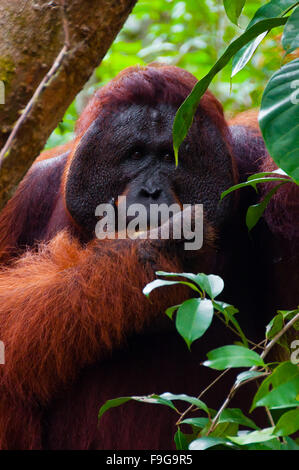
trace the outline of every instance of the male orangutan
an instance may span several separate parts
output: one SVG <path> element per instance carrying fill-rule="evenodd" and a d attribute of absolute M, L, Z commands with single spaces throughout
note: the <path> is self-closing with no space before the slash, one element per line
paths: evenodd
<path fill-rule="evenodd" d="M 197 81 L 191 74 L 176 67 L 154 65 L 126 69 L 107 85 L 97 91 L 78 121 L 75 140 L 67 145 L 42 154 L 35 162 L 0 216 L 0 338 L 5 344 L 6 362 L 0 368 L 0 447 L 4 449 L 172 449 L 175 418 L 172 411 L 158 406 L 130 403 L 106 413 L 99 425 L 97 417 L 100 406 L 108 399 L 123 396 L 165 392 L 198 394 L 211 379 L 212 371 L 199 367 L 207 351 L 232 340 L 223 325 L 215 323 L 190 354 L 170 321 L 163 314 L 165 309 L 184 300 L 190 293 L 172 286 L 153 293 L 149 302 L 142 293 L 142 287 L 155 278 L 156 269 L 178 272 L 188 271 L 220 274 L 226 283 L 222 299 L 235 305 L 241 310 L 240 320 L 249 336 L 258 337 L 268 318 L 278 307 L 289 308 L 296 306 L 298 235 L 295 219 L 298 208 L 298 194 L 292 184 L 283 185 L 267 209 L 264 217 L 249 238 L 244 221 L 246 207 L 261 197 L 250 190 L 231 194 L 220 203 L 221 192 L 257 171 L 276 168 L 267 154 L 253 115 L 242 116 L 229 127 L 224 118 L 221 105 L 210 92 L 206 92 L 201 101 L 191 128 L 179 152 L 179 166 L 175 167 L 172 146 L 172 126 L 175 113 Z M 199 251 L 184 251 L 181 239 L 97 239 L 95 209 L 99 204 L 116 201 L 119 195 L 125 195 L 130 203 L 141 203 L 148 207 L 153 203 L 204 204 L 204 246 Z M 224 398 L 224 382 L 214 390 L 209 405 L 215 407 Z"/>

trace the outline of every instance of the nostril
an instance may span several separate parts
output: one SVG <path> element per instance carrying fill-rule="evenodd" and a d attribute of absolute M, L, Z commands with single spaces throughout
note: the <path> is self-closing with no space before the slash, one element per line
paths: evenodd
<path fill-rule="evenodd" d="M 160 189 L 156 189 L 155 191 L 151 193 L 151 197 L 154 199 L 158 199 L 161 194 L 161 190 Z"/>
<path fill-rule="evenodd" d="M 142 188 L 140 191 L 140 195 L 141 197 L 150 198 L 154 199 L 154 200 L 158 199 L 161 194 L 162 190 L 160 189 L 156 189 Z"/>
<path fill-rule="evenodd" d="M 140 196 L 143 197 L 147 197 L 145 198 L 149 197 L 149 192 L 147 190 L 143 189 L 141 189 L 140 192 Z"/>

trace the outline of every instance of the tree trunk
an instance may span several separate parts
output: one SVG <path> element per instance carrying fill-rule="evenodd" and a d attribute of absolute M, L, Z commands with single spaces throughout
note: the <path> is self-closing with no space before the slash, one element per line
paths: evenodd
<path fill-rule="evenodd" d="M 12 194 L 34 159 L 45 145 L 47 139 L 62 118 L 67 108 L 93 72 L 94 68 L 98 66 L 135 4 L 137 0 L 65 0 L 65 16 L 70 44 L 67 55 L 63 59 L 61 66 L 32 107 L 4 159 L 0 172 L 0 210 Z M 65 35 L 62 18 L 62 10 L 59 2 L 40 0 L 31 1 L 23 0 L 2 0 L 0 4 L 0 79 L 5 85 L 5 104 L 0 104 L 0 149 L 4 145 L 17 120 L 39 84 L 47 73 L 64 45 Z"/>

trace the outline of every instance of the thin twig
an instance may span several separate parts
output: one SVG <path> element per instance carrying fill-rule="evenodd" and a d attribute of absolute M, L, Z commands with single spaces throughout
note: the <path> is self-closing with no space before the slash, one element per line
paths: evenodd
<path fill-rule="evenodd" d="M 210 383 L 200 394 L 197 398 L 198 399 L 199 399 L 216 383 L 232 368 L 229 368 L 225 370 Z M 185 411 L 181 413 L 180 419 L 177 421 L 176 425 L 179 425 L 185 416 L 187 414 L 192 411 L 195 407 L 195 405 L 190 405 Z M 248 339 L 246 340 L 253 345 L 255 346 L 251 349 L 254 350 L 257 348 L 260 348 L 265 349 L 261 346 L 266 340 L 261 341 L 260 343 L 256 344 Z M 239 332 L 238 332 L 231 327 L 229 328 L 238 336 L 240 336 Z M 228 327 L 229 327 L 222 318 L 218 315 L 217 317 Z"/>
<path fill-rule="evenodd" d="M 266 407 L 264 407 L 271 426 L 271 427 L 275 427 L 275 423 L 272 416 L 271 412 L 269 408 L 265 406 Z M 286 442 L 284 438 L 284 437 L 277 436 L 276 439 L 279 442 L 287 443 Z"/>
<path fill-rule="evenodd" d="M 219 417 L 224 409 L 225 409 L 231 400 L 238 389 L 243 385 L 251 381 L 256 379 L 256 377 L 253 377 L 245 381 L 234 385 L 233 385 L 227 397 L 218 411 L 212 422 L 209 430 L 207 434 L 210 434 L 215 428 L 217 424 Z M 263 352 L 260 356 L 263 360 L 269 352 L 279 339 L 295 322 L 299 320 L 299 313 L 297 313 L 284 327 L 283 329 L 279 331 L 275 337 L 272 340 L 265 348 Z M 249 371 L 256 371 L 258 368 L 258 366 L 253 366 Z M 264 375 L 269 375 L 266 371 Z"/>
<path fill-rule="evenodd" d="M 256 380 L 256 377 L 252 377 L 247 380 L 233 385 L 227 397 L 218 411 L 214 418 L 212 422 L 209 430 L 207 433 L 207 435 L 211 433 L 215 428 L 217 424 L 219 418 L 224 409 L 225 409 L 235 394 L 238 389 L 242 386 L 251 382 L 251 381 Z M 270 373 L 266 372 L 259 376 L 259 378 L 269 375 L 269 374 Z M 250 371 L 256 370 L 258 366 L 254 366 L 256 367 L 250 369 Z"/>
<path fill-rule="evenodd" d="M 270 411 L 268 407 L 265 407 L 266 413 L 268 417 L 270 423 L 272 427 L 276 425 L 275 424 L 272 416 Z"/>
<path fill-rule="evenodd" d="M 231 325 L 227 324 L 223 318 L 219 315 L 216 314 L 216 317 L 229 329 L 239 337 L 242 339 L 242 337 L 238 331 L 234 329 Z M 246 338 L 248 343 L 255 347 L 253 349 L 259 348 L 263 349 L 263 347 L 258 344 L 255 343 L 247 338 Z"/>
<path fill-rule="evenodd" d="M 62 20 L 64 32 L 64 46 L 66 46 L 67 50 L 70 46 L 70 42 L 69 31 L 67 15 L 67 5 L 65 0 L 61 0 L 61 4 Z"/>
<path fill-rule="evenodd" d="M 231 369 L 226 369 L 211 382 L 200 394 L 197 398 L 197 399 L 201 399 L 202 396 L 216 383 Z M 179 425 L 182 421 L 186 414 L 188 414 L 194 407 L 195 409 L 195 405 L 190 405 L 181 415 L 179 419 L 176 424 L 177 425 Z"/>
<path fill-rule="evenodd" d="M 27 104 L 24 110 L 15 125 L 0 153 L 0 169 L 2 165 L 5 157 L 10 150 L 13 142 L 17 134 L 24 123 L 33 107 L 36 103 L 52 78 L 53 78 L 61 66 L 68 51 L 70 45 L 69 38 L 69 32 L 67 19 L 66 14 L 66 5 L 65 0 L 61 0 L 61 8 L 62 20 L 64 32 L 64 45 L 55 60 L 52 66 L 44 78 L 40 83 L 29 102 Z"/>
<path fill-rule="evenodd" d="M 269 352 L 283 334 L 295 323 L 299 320 L 299 311 L 293 318 L 293 319 L 288 322 L 277 334 L 265 348 L 263 354 L 262 352 L 261 356 L 263 359 Z"/>

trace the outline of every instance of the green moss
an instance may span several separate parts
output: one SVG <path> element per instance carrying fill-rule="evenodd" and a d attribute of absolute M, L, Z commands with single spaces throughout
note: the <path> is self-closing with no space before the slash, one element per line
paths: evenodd
<path fill-rule="evenodd" d="M 7 57 L 1 57 L 0 55 L 0 80 L 4 82 L 5 84 L 9 84 L 10 81 L 15 72 L 15 65 L 13 61 L 10 57 L 6 56 Z"/>

